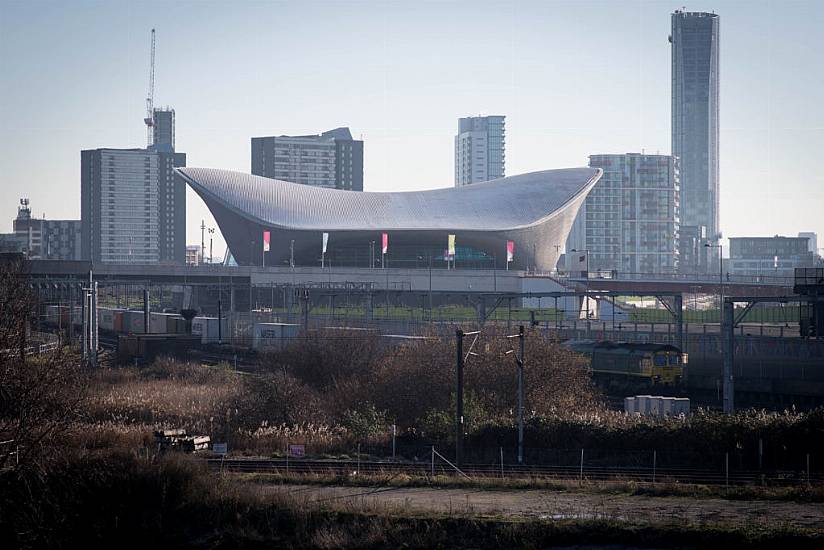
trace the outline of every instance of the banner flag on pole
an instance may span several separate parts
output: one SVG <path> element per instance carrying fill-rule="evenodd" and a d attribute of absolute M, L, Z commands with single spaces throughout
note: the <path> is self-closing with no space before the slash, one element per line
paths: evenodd
<path fill-rule="evenodd" d="M 450 234 L 449 236 L 448 234 L 448 252 L 449 256 L 455 256 L 455 236 L 454 234 Z"/>
<path fill-rule="evenodd" d="M 382 233 L 382 254 L 387 254 L 388 250 L 388 233 L 383 232 L 385 233 Z"/>
<path fill-rule="evenodd" d="M 512 262 L 514 258 L 514 241 L 510 240 L 508 241 L 507 242 L 507 262 Z"/>
<path fill-rule="evenodd" d="M 327 250 L 327 246 L 329 235 L 329 233 L 325 232 L 324 231 L 322 240 L 323 242 L 322 249 L 322 253 L 325 254 Z"/>
<path fill-rule="evenodd" d="M 270 231 L 264 231 L 263 234 L 263 251 L 266 252 L 270 251 Z"/>

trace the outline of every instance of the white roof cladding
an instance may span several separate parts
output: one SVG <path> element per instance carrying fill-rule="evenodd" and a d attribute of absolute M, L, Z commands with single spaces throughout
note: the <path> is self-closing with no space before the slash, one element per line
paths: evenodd
<path fill-rule="evenodd" d="M 274 228 L 311 231 L 410 230 L 499 231 L 528 227 L 545 221 L 579 195 L 588 193 L 601 176 L 602 170 L 595 168 L 572 168 L 534 172 L 461 187 L 411 192 L 362 192 L 337 190 L 298 184 L 226 170 L 186 167 L 175 169 L 198 193 L 220 203 L 243 217 Z"/>

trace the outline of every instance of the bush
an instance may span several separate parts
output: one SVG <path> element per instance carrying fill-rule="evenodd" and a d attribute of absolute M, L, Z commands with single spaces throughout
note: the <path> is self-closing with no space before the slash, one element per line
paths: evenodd
<path fill-rule="evenodd" d="M 380 411 L 375 408 L 374 404 L 367 402 L 352 410 L 348 410 L 344 413 L 341 424 L 355 436 L 362 439 L 366 439 L 377 434 L 385 433 L 388 424 L 386 411 Z"/>

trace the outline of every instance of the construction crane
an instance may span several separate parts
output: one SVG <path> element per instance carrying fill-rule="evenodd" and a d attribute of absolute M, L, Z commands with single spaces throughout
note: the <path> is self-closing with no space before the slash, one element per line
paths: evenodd
<path fill-rule="evenodd" d="M 150 69 L 149 76 L 149 87 L 146 102 L 146 116 L 144 119 L 147 129 L 147 146 L 151 146 L 153 142 L 153 127 L 154 123 L 153 118 L 153 105 L 155 74 L 155 31 L 154 27 L 151 31 Z"/>

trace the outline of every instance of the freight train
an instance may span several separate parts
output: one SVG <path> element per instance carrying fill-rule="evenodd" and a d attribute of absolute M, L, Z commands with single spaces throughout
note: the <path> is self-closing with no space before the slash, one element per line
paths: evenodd
<path fill-rule="evenodd" d="M 138 334 L 146 332 L 144 314 L 143 310 L 134 310 L 100 307 L 98 311 L 98 330 L 120 334 Z M 149 312 L 149 333 L 182 334 L 189 332 L 187 323 L 180 314 L 164 312 Z M 70 317 L 73 325 L 78 326 L 82 325 L 82 310 L 78 306 L 73 309 L 65 306 L 47 305 L 45 312 L 44 322 L 50 326 L 68 328 Z"/>
<path fill-rule="evenodd" d="M 677 347 L 667 344 L 580 340 L 576 341 L 568 341 L 565 345 L 569 348 L 590 358 L 593 374 L 599 378 L 607 378 L 611 380 L 634 379 L 654 385 L 678 385 L 685 379 L 688 356 Z"/>
<path fill-rule="evenodd" d="M 233 342 L 258 350 L 282 349 L 299 334 L 300 325 L 283 323 L 263 322 L 256 322 L 252 325 L 234 325 L 224 316 L 219 323 L 217 317 L 196 316 L 188 323 L 181 314 L 172 312 L 150 312 L 148 332 L 153 335 L 190 335 L 199 337 L 200 343 L 206 345 Z M 138 310 L 98 307 L 98 328 L 101 334 L 111 337 L 122 335 L 138 335 L 146 333 L 144 311 Z M 64 332 L 72 323 L 78 331 L 82 323 L 82 310 L 78 306 L 72 310 L 66 306 L 48 305 L 41 320 L 46 325 Z"/>

